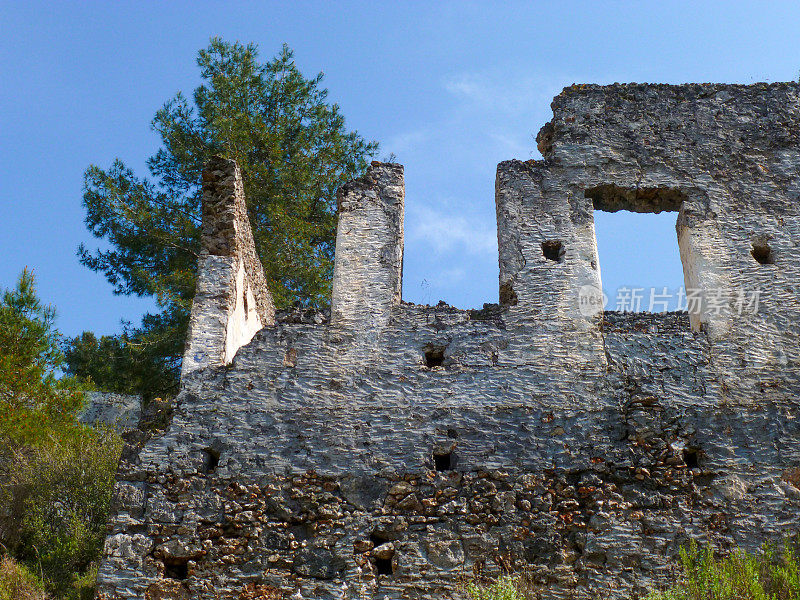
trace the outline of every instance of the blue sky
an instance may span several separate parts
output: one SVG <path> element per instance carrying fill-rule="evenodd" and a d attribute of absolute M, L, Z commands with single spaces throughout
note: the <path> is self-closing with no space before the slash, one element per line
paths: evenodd
<path fill-rule="evenodd" d="M 114 296 L 104 278 L 79 265 L 74 251 L 80 242 L 95 243 L 83 225 L 82 174 L 89 163 L 107 167 L 116 156 L 144 175 L 144 160 L 158 148 L 158 139 L 148 126 L 156 110 L 179 90 L 189 92 L 200 82 L 194 55 L 213 36 L 259 44 L 263 58 L 274 55 L 284 41 L 295 50 L 297 63 L 308 76 L 323 70 L 331 99 L 340 104 L 350 127 L 382 143 L 381 156 L 394 152 L 406 169 L 406 248 L 404 298 L 410 301 L 436 303 L 440 298 L 465 309 L 498 299 L 494 185 L 496 163 L 509 158 L 539 158 L 534 139 L 540 127 L 551 118 L 550 101 L 564 86 L 577 82 L 741 82 L 794 80 L 800 69 L 800 9 L 795 3 L 695 2 L 392 2 L 315 3 L 131 2 L 0 2 L 0 288 L 12 285 L 24 265 L 35 269 L 42 298 L 58 307 L 60 329 L 71 335 L 86 329 L 108 334 L 120 330 L 120 318 L 135 320 L 153 305 L 150 300 Z M 596 221 L 603 281 L 606 291 L 625 285 L 678 287 L 683 284 L 672 215 L 660 215 L 598 214 Z"/>

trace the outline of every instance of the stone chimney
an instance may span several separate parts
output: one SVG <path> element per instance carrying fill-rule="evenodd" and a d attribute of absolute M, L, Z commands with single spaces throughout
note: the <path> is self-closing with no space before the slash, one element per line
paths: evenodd
<path fill-rule="evenodd" d="M 333 326 L 343 326 L 365 332 L 384 328 L 390 321 L 392 308 L 400 304 L 401 298 L 403 254 L 404 184 L 402 164 L 373 162 L 364 176 L 345 185 L 338 192 L 339 219 L 337 232 L 331 316 Z"/>
<path fill-rule="evenodd" d="M 193 305 L 182 369 L 182 379 L 189 373 L 200 368 L 230 363 L 239 348 L 249 342 L 257 331 L 265 326 L 274 324 L 275 308 L 255 245 L 246 207 L 241 171 L 235 161 L 216 156 L 209 161 L 203 174 L 201 253 L 198 264 L 197 289 Z"/>

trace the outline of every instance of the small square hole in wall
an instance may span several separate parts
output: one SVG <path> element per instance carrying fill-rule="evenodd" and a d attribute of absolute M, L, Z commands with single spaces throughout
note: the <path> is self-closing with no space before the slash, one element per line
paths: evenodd
<path fill-rule="evenodd" d="M 177 580 L 184 580 L 188 578 L 188 558 L 172 558 L 168 559 L 165 559 L 164 564 L 165 570 L 164 574 L 166 578 Z"/>
<path fill-rule="evenodd" d="M 774 256 L 771 247 L 765 242 L 753 242 L 752 247 L 751 254 L 758 263 L 762 265 L 774 264 Z"/>
<path fill-rule="evenodd" d="M 425 350 L 425 364 L 427 368 L 439 367 L 443 365 L 445 349 L 445 346 L 428 346 Z"/>
<path fill-rule="evenodd" d="M 682 453 L 685 464 L 690 469 L 698 468 L 699 464 L 699 449 L 689 447 L 684 449 Z"/>
<path fill-rule="evenodd" d="M 203 451 L 204 462 L 203 465 L 203 472 L 209 474 L 213 473 L 216 469 L 219 463 L 221 452 L 212 448 L 205 448 Z"/>
<path fill-rule="evenodd" d="M 374 561 L 376 570 L 378 574 L 383 575 L 392 575 L 393 571 L 392 558 L 375 558 Z"/>
<path fill-rule="evenodd" d="M 565 252 L 565 248 L 563 242 L 559 240 L 549 240 L 541 243 L 543 255 L 547 260 L 558 262 L 562 262 Z"/>
<path fill-rule="evenodd" d="M 433 454 L 434 466 L 436 471 L 441 472 L 451 471 L 453 468 L 453 452 L 436 452 Z"/>

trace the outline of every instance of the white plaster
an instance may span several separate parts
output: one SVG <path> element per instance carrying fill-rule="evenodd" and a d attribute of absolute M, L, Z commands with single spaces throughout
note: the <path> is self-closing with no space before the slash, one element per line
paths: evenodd
<path fill-rule="evenodd" d="M 246 281 L 244 261 L 239 260 L 236 276 L 235 292 L 235 304 L 229 312 L 227 321 L 224 362 L 229 365 L 239 348 L 251 341 L 256 332 L 260 330 L 263 326 L 256 309 L 256 301 L 249 285 Z M 247 310 L 244 303 L 245 294 L 247 298 Z"/>

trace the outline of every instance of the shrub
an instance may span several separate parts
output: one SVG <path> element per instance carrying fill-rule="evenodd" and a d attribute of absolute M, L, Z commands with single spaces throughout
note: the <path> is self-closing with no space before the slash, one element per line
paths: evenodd
<path fill-rule="evenodd" d="M 44 592 L 42 584 L 38 578 L 27 570 L 25 567 L 17 563 L 9 557 L 3 557 L 0 561 L 0 600 L 46 600 L 47 596 Z"/>
<path fill-rule="evenodd" d="M 87 427 L 75 426 L 72 431 L 62 432 L 59 440 L 51 443 L 17 449 L 14 456 L 9 489 L 11 512 L 10 518 L 18 525 L 18 536 L 12 549 L 15 556 L 41 573 L 48 591 L 64 598 L 91 598 L 93 582 L 87 580 L 86 574 L 90 573 L 103 545 L 115 473 L 122 447 L 122 440 L 110 430 L 95 430 Z"/>
<path fill-rule="evenodd" d="M 532 585 L 524 575 L 505 575 L 500 577 L 491 584 L 485 584 L 477 582 L 471 582 L 467 584 L 466 588 L 469 600 L 531 600 L 535 597 Z"/>
<path fill-rule="evenodd" d="M 678 582 L 665 591 L 652 593 L 648 600 L 800 600 L 800 562 L 797 555 L 798 538 L 787 542 L 779 556 L 773 549 L 766 547 L 757 555 L 750 554 L 743 550 L 736 550 L 726 557 L 717 559 L 711 548 L 700 549 L 694 542 L 680 551 L 680 563 L 682 574 Z"/>
<path fill-rule="evenodd" d="M 35 591 L 43 589 L 66 599 L 92 598 L 95 577 L 92 563 L 99 557 L 103 542 L 116 469 L 122 449 L 121 438 L 109 430 L 92 429 L 77 422 L 76 413 L 83 403 L 82 381 L 63 375 L 63 358 L 59 346 L 60 336 L 54 327 L 55 311 L 37 298 L 33 274 L 26 269 L 20 277 L 17 287 L 0 292 L 0 542 L 18 562 L 5 557 L 0 574 L 0 598 L 36 598 Z M 39 575 L 42 582 L 31 575 L 30 570 Z"/>

